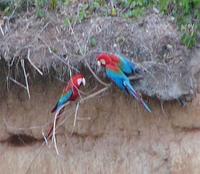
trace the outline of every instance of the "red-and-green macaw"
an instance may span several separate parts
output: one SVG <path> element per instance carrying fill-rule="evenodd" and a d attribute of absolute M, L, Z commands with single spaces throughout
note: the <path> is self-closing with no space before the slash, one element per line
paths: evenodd
<path fill-rule="evenodd" d="M 82 84 L 83 85 L 85 86 L 86 82 L 86 81 L 83 75 L 81 74 L 76 74 L 78 75 L 74 75 L 69 81 L 66 87 L 64 88 L 62 96 L 61 96 L 56 104 L 51 111 L 51 113 L 58 112 L 57 115 L 57 122 L 60 117 L 59 116 L 63 111 L 64 108 L 63 107 L 65 104 L 71 101 L 75 101 L 79 96 L 79 91 L 78 91 Z M 48 132 L 47 137 L 48 138 L 50 138 L 53 130 L 53 125 Z"/>
<path fill-rule="evenodd" d="M 147 104 L 144 101 L 140 95 L 133 87 L 131 84 L 129 79 L 115 62 L 109 62 L 105 56 L 100 55 L 100 56 L 97 57 L 97 62 L 99 66 L 101 66 L 105 67 L 106 71 L 106 73 L 107 77 L 113 81 L 116 85 L 118 87 L 122 90 L 122 91 L 127 92 L 131 95 L 138 101 L 143 105 L 148 112 L 151 112 L 151 110 Z"/>
<path fill-rule="evenodd" d="M 116 65 L 120 67 L 121 71 L 126 75 L 130 75 L 132 74 L 141 72 L 141 69 L 135 64 L 137 63 L 132 62 L 126 57 L 123 55 L 119 53 L 112 54 L 106 53 L 102 53 L 97 57 L 101 58 L 106 61 L 106 64 L 110 64 L 111 62 L 116 64 Z"/>

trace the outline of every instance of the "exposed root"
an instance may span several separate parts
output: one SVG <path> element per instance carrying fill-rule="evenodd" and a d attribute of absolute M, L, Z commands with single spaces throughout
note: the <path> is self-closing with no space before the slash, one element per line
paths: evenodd
<path fill-rule="evenodd" d="M 96 92 L 95 92 L 92 94 L 91 94 L 84 98 L 80 100 L 80 103 L 82 103 L 88 100 L 97 96 L 98 95 L 99 95 L 107 90 L 108 90 L 111 85 L 110 83 L 109 85 Z"/>
<path fill-rule="evenodd" d="M 74 119 L 73 126 L 71 134 L 72 135 L 74 131 L 76 123 L 78 111 L 80 103 L 79 101 L 76 106 Z"/>
<path fill-rule="evenodd" d="M 29 87 L 28 78 L 26 77 L 28 77 L 26 72 L 24 63 L 24 59 L 21 59 L 21 64 L 24 74 L 26 86 L 27 93 L 30 100 L 30 92 Z"/>
<path fill-rule="evenodd" d="M 28 49 L 28 53 L 27 58 L 30 63 L 33 67 L 35 70 L 36 68 L 36 70 L 39 74 L 43 76 L 43 74 L 41 70 L 31 61 L 30 56 L 30 49 Z"/>
<path fill-rule="evenodd" d="M 25 89 L 26 90 L 27 89 L 26 86 L 25 86 L 21 83 L 11 77 L 7 77 L 7 81 L 9 79 L 10 80 L 16 84 L 17 85 Z"/>
<path fill-rule="evenodd" d="M 45 135 L 44 131 L 42 129 L 42 135 L 44 139 L 46 145 L 48 145 L 48 141 L 46 136 Z"/>
<path fill-rule="evenodd" d="M 94 77 L 98 82 L 104 86 L 108 86 L 107 87 L 110 85 L 106 83 L 101 80 L 92 69 L 87 61 L 85 61 L 86 65 Z"/>
<path fill-rule="evenodd" d="M 3 36 L 5 35 L 3 30 L 2 26 L 0 26 L 0 30 Z"/>

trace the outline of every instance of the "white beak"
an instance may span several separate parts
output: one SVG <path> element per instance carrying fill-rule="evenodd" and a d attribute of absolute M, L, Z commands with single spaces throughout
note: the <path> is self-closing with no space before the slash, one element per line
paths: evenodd
<path fill-rule="evenodd" d="M 86 81 L 85 78 L 82 78 L 83 87 L 84 86 L 86 85 Z"/>
<path fill-rule="evenodd" d="M 99 61 L 97 61 L 97 65 L 100 67 L 101 66 L 101 62 Z"/>

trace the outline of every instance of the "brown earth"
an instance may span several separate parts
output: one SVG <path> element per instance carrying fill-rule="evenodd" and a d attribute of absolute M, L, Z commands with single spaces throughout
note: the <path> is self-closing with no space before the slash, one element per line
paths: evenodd
<path fill-rule="evenodd" d="M 200 158 L 199 160 L 200 151 L 199 147 L 200 143 L 200 116 L 200 98 L 199 93 L 194 100 L 185 107 L 181 107 L 178 102 L 164 103 L 161 108 L 160 102 L 150 100 L 149 103 L 153 109 L 153 114 L 147 113 L 140 105 L 130 98 L 120 93 L 117 89 L 113 89 L 101 96 L 91 99 L 80 105 L 77 123 L 73 135 L 71 135 L 75 107 L 75 103 L 66 108 L 65 117 L 70 117 L 65 122 L 58 130 L 58 148 L 61 155 L 57 156 L 53 144 L 50 143 L 50 146 L 42 145 L 42 129 L 47 132 L 48 126 L 45 124 L 52 120 L 53 116 L 49 112 L 59 95 L 63 85 L 53 82 L 49 82 L 32 86 L 31 91 L 31 99 L 27 100 L 27 95 L 25 91 L 17 88 L 10 89 L 9 94 L 0 101 L 1 125 L 0 141 L 5 140 L 0 145 L 0 163 L 1 173 L 11 174 L 38 173 L 58 174 L 63 173 L 110 173 L 139 173 L 153 173 L 166 174 L 170 173 L 177 174 L 200 173 Z M 27 145 L 26 137 L 16 138 L 11 136 L 11 134 L 25 134 L 38 139 Z"/>

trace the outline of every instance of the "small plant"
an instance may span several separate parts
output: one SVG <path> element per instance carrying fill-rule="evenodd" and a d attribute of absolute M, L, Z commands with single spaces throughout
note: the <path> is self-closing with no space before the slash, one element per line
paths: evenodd
<path fill-rule="evenodd" d="M 79 23 L 86 19 L 88 17 L 87 13 L 88 15 L 88 8 L 89 8 L 88 4 L 83 4 L 80 9 L 79 13 L 78 20 Z"/>
<path fill-rule="evenodd" d="M 64 27 L 68 28 L 67 27 L 69 26 L 70 22 L 71 21 L 67 18 L 65 18 L 64 21 Z"/>
<path fill-rule="evenodd" d="M 151 3 L 147 0 L 129 0 L 125 1 L 121 1 L 120 4 L 123 9 L 127 9 L 125 13 L 122 15 L 127 18 L 127 17 L 129 18 L 138 17 L 143 15 L 146 8 L 147 9 L 150 5 Z"/>
<path fill-rule="evenodd" d="M 196 25 L 192 25 L 188 24 L 190 25 L 182 26 L 183 34 L 181 40 L 181 42 L 189 48 L 191 48 L 195 46 L 197 42 L 197 33 L 196 29 L 197 31 Z"/>
<path fill-rule="evenodd" d="M 160 0 L 160 2 L 159 6 L 161 11 L 165 13 L 168 13 L 169 9 L 169 6 L 171 2 L 172 4 L 172 0 Z"/>
<path fill-rule="evenodd" d="M 50 5 L 50 6 L 52 10 L 56 10 L 58 5 L 58 0 L 51 0 Z"/>
<path fill-rule="evenodd" d="M 47 4 L 48 0 L 35 0 L 36 12 L 37 17 L 39 17 L 40 18 L 45 16 L 45 12 L 44 8 Z"/>
<path fill-rule="evenodd" d="M 22 11 L 27 10 L 27 9 L 29 5 L 33 5 L 34 3 L 34 1 L 32 0 L 6 0 L 1 2 L 1 0 L 0 1 L 0 10 L 1 10 L 5 13 L 3 14 L 10 16 L 8 15 L 12 14 L 13 11 L 17 12 L 21 12 Z"/>
<path fill-rule="evenodd" d="M 98 9 L 99 9 L 101 5 L 100 4 L 98 1 L 93 1 L 89 6 L 90 10 L 93 12 L 94 12 Z"/>
<path fill-rule="evenodd" d="M 95 37 L 93 35 L 90 39 L 89 43 L 91 47 L 96 47 L 97 43 L 97 41 Z"/>
<path fill-rule="evenodd" d="M 145 8 L 139 8 L 141 7 L 137 8 L 136 8 L 126 13 L 124 16 L 130 18 L 142 16 L 144 13 Z"/>
<path fill-rule="evenodd" d="M 200 0 L 181 0 L 183 1 L 175 0 L 161 0 L 159 6 L 161 10 L 164 14 L 170 14 L 174 16 L 181 32 L 182 32 L 182 36 L 181 41 L 183 44 L 189 48 L 191 48 L 195 46 L 197 42 L 197 38 L 198 34 L 200 31 Z"/>

